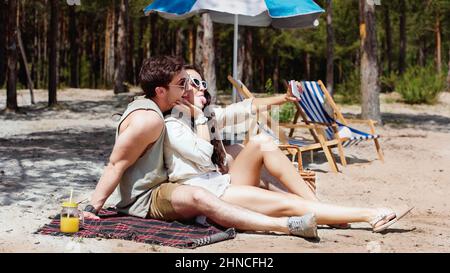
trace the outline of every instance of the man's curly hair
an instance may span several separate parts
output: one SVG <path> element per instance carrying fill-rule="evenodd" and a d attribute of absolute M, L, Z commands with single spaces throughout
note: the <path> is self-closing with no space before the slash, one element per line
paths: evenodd
<path fill-rule="evenodd" d="M 177 57 L 169 56 L 157 56 L 146 59 L 143 63 L 139 75 L 139 82 L 141 87 L 145 94 L 145 98 L 152 98 L 156 96 L 156 92 L 155 91 L 156 87 L 167 87 L 175 75 L 177 75 L 183 68 L 184 63 L 182 59 Z"/>

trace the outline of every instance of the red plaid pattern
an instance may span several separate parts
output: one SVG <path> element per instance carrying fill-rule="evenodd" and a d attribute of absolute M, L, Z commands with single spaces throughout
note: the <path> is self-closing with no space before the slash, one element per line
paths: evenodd
<path fill-rule="evenodd" d="M 144 219 L 127 215 L 120 214 L 113 210 L 108 209 L 100 211 L 101 220 L 91 219 L 86 219 L 79 232 L 70 234 L 60 232 L 60 217 L 58 215 L 48 224 L 39 229 L 36 233 L 40 234 L 58 236 L 68 236 L 90 238 L 101 237 L 99 238 L 129 240 L 138 242 L 182 248 L 193 248 L 225 240 L 234 238 L 236 234 L 235 229 L 231 228 L 222 230 L 215 226 L 204 227 L 197 224 L 189 224 L 181 223 L 176 221 L 170 222 L 152 219 Z"/>

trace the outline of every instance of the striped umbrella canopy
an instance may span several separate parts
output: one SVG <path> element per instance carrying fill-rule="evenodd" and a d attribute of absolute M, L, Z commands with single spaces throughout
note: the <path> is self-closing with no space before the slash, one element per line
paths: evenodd
<path fill-rule="evenodd" d="M 304 28 L 318 25 L 317 18 L 325 11 L 312 0 L 155 0 L 143 10 L 147 16 L 152 12 L 157 12 L 163 17 L 169 19 L 184 19 L 194 15 L 206 12 L 210 13 L 212 20 L 217 23 L 234 24 L 233 72 L 233 77 L 237 80 L 237 59 L 238 25 L 265 27 L 271 25 L 276 28 Z M 236 102 L 236 90 L 233 88 L 233 102 Z"/>

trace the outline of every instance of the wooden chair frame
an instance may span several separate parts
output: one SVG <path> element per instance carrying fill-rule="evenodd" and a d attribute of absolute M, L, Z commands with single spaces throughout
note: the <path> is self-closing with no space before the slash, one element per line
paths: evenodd
<path fill-rule="evenodd" d="M 282 123 L 278 124 L 280 128 L 297 129 L 301 128 L 309 130 L 315 134 L 316 143 L 304 146 L 290 145 L 288 136 L 281 130 L 275 130 L 274 133 L 280 142 L 279 148 L 289 153 L 292 157 L 292 162 L 297 158 L 299 172 L 303 170 L 302 155 L 303 152 L 317 150 L 323 150 L 332 171 L 334 172 L 338 172 L 338 167 L 329 147 L 338 145 L 341 140 L 331 140 L 327 141 L 325 135 L 325 127 L 323 125 L 313 124 L 303 124 Z M 228 79 L 242 97 L 247 98 L 254 98 L 254 95 L 250 92 L 246 86 L 233 79 L 230 75 Z M 265 121 L 268 127 L 271 128 L 272 120 L 266 113 L 257 111 L 257 121 L 261 120 Z M 256 120 L 252 125 L 253 128 L 250 129 L 245 141 L 248 141 L 250 133 L 254 132 L 256 124 Z"/>
<path fill-rule="evenodd" d="M 343 124 L 347 126 L 351 123 L 365 124 L 369 126 L 370 134 L 375 135 L 375 127 L 376 121 L 368 119 L 366 120 L 345 118 L 342 114 L 340 110 L 330 94 L 321 80 L 318 80 L 317 82 L 321 88 L 324 94 L 326 101 L 333 110 L 333 118 L 339 121 Z M 312 121 L 308 119 L 306 114 L 297 102 L 296 105 L 297 111 L 294 118 L 293 123 L 296 124 L 300 116 L 302 117 L 302 121 L 306 124 L 316 124 L 323 125 L 327 127 L 332 127 L 334 134 L 334 140 L 339 140 L 339 143 L 342 143 L 348 140 L 348 138 L 343 138 L 339 137 L 338 132 L 338 126 L 336 122 L 330 124 L 326 124 Z M 379 160 L 384 162 L 384 157 L 378 139 L 374 138 L 373 140 L 375 145 Z M 338 145 L 339 152 L 341 156 L 341 161 L 344 166 L 347 165 L 344 154 L 343 150 L 342 145 Z M 293 135 L 295 128 L 291 128 L 290 135 Z M 314 135 L 314 132 L 311 133 L 316 141 L 317 143 L 317 139 Z M 285 87 L 288 88 L 286 83 L 288 82 L 284 81 Z"/>

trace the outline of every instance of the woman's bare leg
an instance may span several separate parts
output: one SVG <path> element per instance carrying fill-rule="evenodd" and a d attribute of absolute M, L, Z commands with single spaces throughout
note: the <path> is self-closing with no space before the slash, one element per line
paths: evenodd
<path fill-rule="evenodd" d="M 270 174 L 264 166 L 262 166 L 261 170 L 259 187 L 273 191 L 286 193 L 290 191 L 284 187 L 276 178 L 271 175 Z M 232 144 L 234 145 L 229 145 L 225 146 L 225 149 L 227 153 L 227 159 L 229 166 L 230 168 L 234 162 L 234 158 L 236 158 L 239 153 L 243 150 L 244 146 L 243 144 Z"/>
<path fill-rule="evenodd" d="M 244 147 L 235 158 L 229 172 L 232 178 L 232 185 L 239 185 L 259 186 L 260 180 L 261 166 L 265 166 L 269 173 L 281 182 L 290 192 L 308 200 L 319 201 L 314 193 L 306 184 L 294 166 L 273 141 L 272 138 L 263 134 L 261 134 L 253 137 Z"/>
<path fill-rule="evenodd" d="M 223 201 L 263 214 L 274 217 L 280 217 L 294 215 L 303 215 L 310 212 L 314 213 L 317 220 L 317 224 L 334 224 L 356 222 L 368 222 L 379 214 L 379 209 L 365 208 L 360 208 L 341 206 L 323 203 L 316 201 L 306 200 L 294 194 L 288 193 L 280 193 L 267 190 L 252 186 L 240 185 L 236 185 L 232 183 L 221 198 Z"/>

